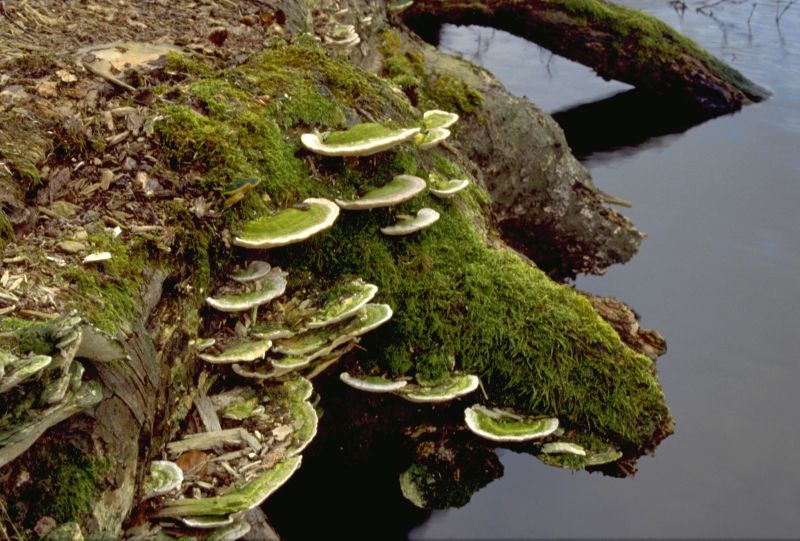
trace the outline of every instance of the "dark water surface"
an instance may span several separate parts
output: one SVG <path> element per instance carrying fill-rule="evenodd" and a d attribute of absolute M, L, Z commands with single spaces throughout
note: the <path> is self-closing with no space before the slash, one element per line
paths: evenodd
<path fill-rule="evenodd" d="M 779 30 L 774 19 L 781 5 L 759 2 L 748 25 L 752 2 L 718 4 L 700 15 L 691 3 L 681 18 L 665 0 L 645 0 L 626 3 L 657 15 L 775 93 L 769 101 L 694 127 L 655 120 L 649 133 L 630 117 L 611 124 L 608 113 L 623 97 L 607 98 L 629 87 L 600 80 L 589 71 L 502 32 L 473 27 L 444 27 L 440 46 L 486 65 L 515 93 L 526 96 L 568 125 L 568 135 L 602 190 L 634 202 L 634 208 L 622 210 L 648 235 L 639 254 L 628 264 L 609 269 L 606 276 L 578 278 L 577 287 L 628 301 L 641 315 L 643 327 L 659 329 L 668 340 L 669 353 L 658 361 L 660 378 L 677 424 L 677 432 L 659 446 L 655 457 L 641 459 L 639 472 L 633 479 L 616 479 L 549 468 L 528 455 L 502 454 L 506 475 L 476 494 L 466 507 L 436 513 L 409 534 L 412 538 L 609 537 L 800 537 L 800 391 L 800 357 L 797 346 L 800 322 L 800 3 L 785 12 Z M 621 134 L 617 124 L 629 126 L 636 136 Z"/>

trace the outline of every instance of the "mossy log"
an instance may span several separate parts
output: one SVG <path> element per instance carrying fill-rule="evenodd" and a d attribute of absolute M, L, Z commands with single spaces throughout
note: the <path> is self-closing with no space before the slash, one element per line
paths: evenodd
<path fill-rule="evenodd" d="M 710 115 L 734 111 L 747 104 L 765 99 L 769 93 L 656 18 L 632 9 L 601 0 L 418 0 L 403 15 L 407 23 L 414 28 L 430 29 L 446 22 L 454 24 L 476 24 L 501 29 L 538 44 L 558 54 L 592 68 L 603 78 L 619 80 L 657 95 L 686 102 Z"/>

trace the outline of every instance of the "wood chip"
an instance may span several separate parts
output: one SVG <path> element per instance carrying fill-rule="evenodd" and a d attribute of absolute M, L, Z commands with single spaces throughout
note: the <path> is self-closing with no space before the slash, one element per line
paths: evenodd
<path fill-rule="evenodd" d="M 111 259 L 112 255 L 108 252 L 95 252 L 90 254 L 83 258 L 83 263 L 90 263 L 103 261 Z"/>

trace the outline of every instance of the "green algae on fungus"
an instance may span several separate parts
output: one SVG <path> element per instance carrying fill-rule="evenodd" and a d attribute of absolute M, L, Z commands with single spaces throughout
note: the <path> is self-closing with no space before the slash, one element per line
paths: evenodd
<path fill-rule="evenodd" d="M 339 214 L 339 206 L 324 198 L 310 198 L 305 200 L 300 208 L 291 208 L 285 209 L 274 215 L 264 216 L 245 223 L 240 234 L 233 239 L 235 245 L 252 249 L 267 249 L 300 242 L 332 226 Z"/>
<path fill-rule="evenodd" d="M 304 146 L 313 152 L 326 156 L 367 156 L 390 149 L 412 139 L 420 132 L 420 128 L 396 129 L 390 128 L 374 123 L 362 123 L 354 126 L 344 131 L 334 132 L 324 138 L 314 133 L 306 133 L 301 136 L 301 141 Z"/>
<path fill-rule="evenodd" d="M 405 174 L 395 176 L 393 180 L 382 186 L 371 190 L 358 199 L 352 200 L 335 199 L 336 203 L 342 208 L 348 210 L 367 210 L 371 209 L 392 206 L 408 200 L 421 192 L 427 186 L 423 179 L 412 175 Z"/>
<path fill-rule="evenodd" d="M 423 125 L 426 131 L 439 128 L 445 129 L 450 127 L 457 122 L 459 118 L 458 114 L 436 109 L 426 111 L 423 115 Z"/>
<path fill-rule="evenodd" d="M 286 275 L 287 273 L 278 268 L 273 268 L 255 284 L 259 287 L 251 291 L 240 293 L 225 294 L 214 297 L 207 297 L 205 302 L 217 310 L 224 312 L 240 312 L 248 310 L 267 303 L 282 295 L 285 291 L 287 284 Z"/>
<path fill-rule="evenodd" d="M 519 442 L 542 438 L 551 434 L 558 429 L 559 423 L 558 418 L 532 418 L 511 413 L 506 410 L 492 409 L 477 404 L 465 409 L 465 421 L 468 428 L 477 435 L 483 438 L 498 442 Z"/>
<path fill-rule="evenodd" d="M 415 143 L 420 149 L 425 150 L 436 146 L 440 143 L 448 138 L 451 134 L 450 130 L 443 128 L 432 128 L 424 133 L 420 133 L 415 139 Z"/>
<path fill-rule="evenodd" d="M 446 179 L 433 172 L 429 174 L 429 189 L 431 194 L 441 199 L 448 199 L 452 198 L 458 193 L 466 188 L 470 183 L 468 179 Z"/>
<path fill-rule="evenodd" d="M 308 329 L 324 327 L 342 321 L 353 316 L 375 297 L 378 291 L 378 287 L 372 284 L 365 283 L 363 280 L 357 279 L 346 284 L 334 292 L 327 293 L 328 299 L 303 325 Z"/>
<path fill-rule="evenodd" d="M 150 463 L 150 468 L 148 473 L 143 482 L 143 490 L 145 499 L 161 495 L 167 494 L 181 487 L 184 479 L 183 471 L 176 463 L 164 460 L 158 460 Z"/>
<path fill-rule="evenodd" d="M 376 393 L 386 393 L 399 390 L 406 386 L 408 382 L 405 380 L 394 380 L 381 376 L 356 376 L 352 375 L 347 372 L 342 372 L 340 375 L 340 380 L 347 385 L 356 389 L 367 392 Z"/>
<path fill-rule="evenodd" d="M 429 227 L 439 220 L 440 214 L 435 210 L 426 207 L 419 210 L 415 216 L 402 214 L 397 216 L 398 220 L 397 223 L 391 226 L 381 227 L 380 232 L 388 236 L 405 236 L 420 231 Z"/>
<path fill-rule="evenodd" d="M 480 386 L 480 380 L 477 376 L 469 374 L 457 374 L 451 373 L 444 376 L 432 386 L 412 385 L 406 386 L 395 393 L 409 401 L 417 403 L 437 403 L 446 402 L 473 392 Z"/>
<path fill-rule="evenodd" d="M 574 443 L 561 441 L 554 442 L 549 442 L 542 445 L 541 452 L 545 454 L 569 454 L 583 457 L 587 456 L 587 451 L 579 445 Z"/>
<path fill-rule="evenodd" d="M 209 353 L 200 353 L 198 357 L 207 362 L 217 364 L 228 364 L 244 362 L 251 362 L 262 358 L 270 349 L 273 343 L 269 340 L 261 340 L 239 339 L 229 346 L 217 354 Z"/>

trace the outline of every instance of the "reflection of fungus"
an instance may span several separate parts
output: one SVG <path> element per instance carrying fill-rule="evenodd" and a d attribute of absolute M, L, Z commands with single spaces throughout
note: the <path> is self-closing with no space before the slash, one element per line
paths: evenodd
<path fill-rule="evenodd" d="M 551 434 L 557 430 L 559 425 L 558 418 L 533 418 L 516 414 L 505 410 L 497 409 L 491 409 L 477 404 L 465 409 L 465 421 L 468 428 L 477 435 L 490 440 L 500 442 L 519 442 L 542 438 Z"/>
<path fill-rule="evenodd" d="M 412 402 L 421 403 L 437 403 L 449 401 L 472 392 L 476 390 L 480 384 L 479 378 L 475 375 L 450 373 L 440 380 L 434 385 L 428 386 L 414 385 L 410 385 L 398 391 L 397 394 L 403 398 Z"/>
<path fill-rule="evenodd" d="M 151 462 L 149 473 L 145 478 L 143 487 L 145 499 L 169 493 L 181 487 L 184 477 L 183 472 L 179 466 L 174 462 L 161 460 Z"/>
<path fill-rule="evenodd" d="M 313 152 L 327 156 L 366 156 L 390 149 L 411 139 L 419 132 L 421 128 L 399 129 L 388 128 L 379 124 L 371 123 L 363 123 L 356 125 L 345 131 L 334 132 L 323 138 L 319 135 L 314 133 L 306 133 L 301 136 L 301 141 L 304 146 Z"/>
<path fill-rule="evenodd" d="M 436 109 L 425 112 L 423 116 L 423 125 L 425 130 L 431 130 L 437 128 L 448 128 L 457 122 L 459 118 L 458 114 Z"/>
<path fill-rule="evenodd" d="M 422 230 L 430 226 L 440 218 L 440 214 L 433 209 L 427 208 L 422 208 L 417 212 L 416 216 L 406 215 L 397 215 L 398 220 L 395 225 L 381 228 L 380 231 L 384 234 L 390 236 L 405 236 Z"/>
<path fill-rule="evenodd" d="M 287 208 L 273 215 L 263 216 L 245 223 L 240 234 L 232 240 L 234 244 L 245 248 L 258 249 L 267 249 L 291 244 L 305 240 L 311 236 L 332 226 L 339 214 L 339 207 L 329 200 L 322 198 L 309 198 L 304 201 L 300 208 Z"/>
<path fill-rule="evenodd" d="M 421 178 L 411 175 L 397 175 L 389 182 L 383 186 L 369 191 L 360 198 L 355 200 L 346 200 L 336 199 L 336 204 L 342 208 L 348 210 L 364 210 L 392 206 L 408 200 L 412 198 L 426 188 L 426 182 Z"/>
<path fill-rule="evenodd" d="M 407 380 L 392 380 L 382 376 L 356 376 L 352 375 L 347 372 L 342 372 L 340 375 L 340 380 L 347 385 L 356 389 L 367 392 L 376 393 L 385 393 L 399 390 L 407 385 Z"/>

